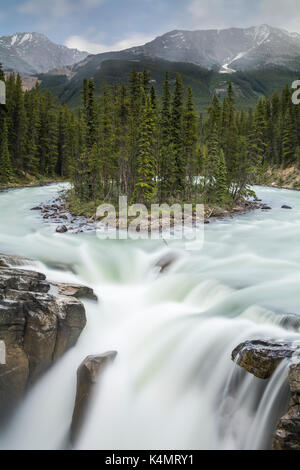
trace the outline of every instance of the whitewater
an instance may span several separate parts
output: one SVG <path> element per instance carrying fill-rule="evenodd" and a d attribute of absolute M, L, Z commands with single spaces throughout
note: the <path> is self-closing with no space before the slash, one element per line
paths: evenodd
<path fill-rule="evenodd" d="M 94 395 L 87 418 L 75 448 L 80 449 L 271 449 L 272 435 L 279 417 L 286 411 L 288 397 L 287 364 L 283 362 L 270 380 L 261 380 L 247 373 L 231 360 L 231 351 L 244 340 L 264 339 L 300 341 L 300 192 L 256 187 L 257 195 L 272 207 L 271 211 L 256 211 L 217 221 L 205 226 L 204 247 L 186 251 L 184 241 L 169 242 L 168 246 L 162 241 L 100 240 L 95 233 L 57 234 L 53 224 L 44 222 L 39 213 L 30 209 L 38 204 L 52 200 L 65 185 L 43 187 L 12 190 L 0 193 L 0 252 L 17 254 L 35 259 L 36 265 L 27 267 L 46 274 L 49 280 L 81 283 L 92 287 L 99 298 L 99 302 L 84 301 L 87 315 L 87 325 L 78 342 L 29 392 L 0 436 L 0 449 L 59 449 L 72 448 L 68 438 L 76 390 L 76 370 L 86 356 L 114 350 L 118 352 L 117 358 L 104 374 Z M 299 316 L 299 330 L 283 328 L 289 315 Z M 162 274 L 157 263 L 166 256 L 174 261 Z M 289 204 L 293 210 L 282 210 L 282 204 Z"/>

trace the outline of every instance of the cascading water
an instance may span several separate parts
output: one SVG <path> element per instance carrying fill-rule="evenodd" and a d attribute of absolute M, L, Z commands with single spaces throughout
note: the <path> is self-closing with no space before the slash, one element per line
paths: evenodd
<path fill-rule="evenodd" d="M 268 382 L 252 376 L 231 361 L 231 352 L 242 340 L 263 338 L 300 340 L 299 331 L 287 331 L 281 326 L 288 313 L 299 314 L 300 296 L 299 284 L 300 280 L 300 192 L 257 188 L 258 195 L 273 206 L 270 212 L 256 211 L 233 219 L 216 222 L 206 227 L 204 248 L 198 251 L 187 252 L 177 243 L 168 247 L 159 242 L 101 241 L 93 234 L 67 235 L 56 234 L 52 224 L 44 224 L 39 215 L 30 208 L 55 196 L 61 185 L 49 187 L 8 191 L 0 195 L 0 250 L 34 258 L 39 261 L 36 269 L 44 272 L 50 280 L 85 283 L 93 287 L 101 301 L 97 304 L 86 301 L 87 326 L 75 348 L 67 353 L 38 383 L 29 393 L 0 437 L 0 449 L 59 449 L 68 447 L 68 434 L 75 397 L 77 367 L 87 355 L 117 349 L 118 355 L 112 367 L 107 370 L 94 396 L 89 413 L 76 448 L 85 449 L 263 449 L 271 447 L 271 438 L 276 422 L 285 410 L 287 397 L 287 366 L 283 362 Z M 164 274 L 159 274 L 156 262 L 171 252 L 176 253 L 176 260 Z M 280 208 L 284 202 L 294 207 L 291 212 Z M 57 267 L 63 264 L 69 268 L 63 271 Z"/>

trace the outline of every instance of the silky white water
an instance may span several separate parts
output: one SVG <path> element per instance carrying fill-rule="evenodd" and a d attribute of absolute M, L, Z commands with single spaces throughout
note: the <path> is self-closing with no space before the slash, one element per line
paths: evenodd
<path fill-rule="evenodd" d="M 0 251 L 28 256 L 38 260 L 37 269 L 45 273 L 49 279 L 66 282 L 73 281 L 92 286 L 101 300 L 98 304 L 86 301 L 87 325 L 77 345 L 30 390 L 26 398 L 17 410 L 10 424 L 0 435 L 0 449 L 60 449 L 69 447 L 68 434 L 75 397 L 77 367 L 87 355 L 113 350 L 118 352 L 117 359 L 104 375 L 97 389 L 76 449 L 266 449 L 271 447 L 272 434 L 278 419 L 286 409 L 288 396 L 287 381 L 287 365 L 283 362 L 269 381 L 263 381 L 252 376 L 231 361 L 231 351 L 244 340 L 264 338 L 300 340 L 300 192 L 257 188 L 257 194 L 274 209 L 269 212 L 256 211 L 205 226 L 205 246 L 199 251 L 185 251 L 183 243 L 177 242 L 168 246 L 158 241 L 104 241 L 91 234 L 57 234 L 53 225 L 44 223 L 38 212 L 29 210 L 34 206 L 52 199 L 62 185 L 48 187 L 14 190 L 0 194 Z M 171 252 L 177 259 L 164 274 L 160 274 L 156 262 Z M 288 314 L 293 314 L 294 331 L 283 328 Z M 281 210 L 282 203 L 290 205 L 294 210 Z M 299 332 L 295 326 L 299 315 Z"/>

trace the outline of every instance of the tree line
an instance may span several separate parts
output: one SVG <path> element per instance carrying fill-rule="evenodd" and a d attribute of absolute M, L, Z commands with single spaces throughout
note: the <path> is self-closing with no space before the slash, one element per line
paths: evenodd
<path fill-rule="evenodd" d="M 207 202 L 220 205 L 231 204 L 248 193 L 250 187 L 269 166 L 286 167 L 300 164 L 300 106 L 293 105 L 291 97 L 292 93 L 288 86 L 281 93 L 277 92 L 271 97 L 260 98 L 255 109 L 237 111 L 235 103 L 233 85 L 229 83 L 226 97 L 222 101 L 215 95 L 208 110 L 199 115 L 195 112 L 192 89 L 184 86 L 180 75 L 172 84 L 166 72 L 162 96 L 157 95 L 154 84 L 148 72 L 139 73 L 133 69 L 128 84 L 103 85 L 100 95 L 96 94 L 93 79 L 84 79 L 82 90 L 82 105 L 76 114 L 52 99 L 48 92 L 42 93 L 38 84 L 31 92 L 22 92 L 21 76 L 10 75 L 6 81 L 7 99 L 6 110 L 0 110 L 0 183 L 7 183 L 12 175 L 21 172 L 49 177 L 59 176 L 72 180 L 76 196 L 83 201 L 117 201 L 119 195 L 126 195 L 131 202 L 140 202 L 148 205 L 154 202 Z"/>

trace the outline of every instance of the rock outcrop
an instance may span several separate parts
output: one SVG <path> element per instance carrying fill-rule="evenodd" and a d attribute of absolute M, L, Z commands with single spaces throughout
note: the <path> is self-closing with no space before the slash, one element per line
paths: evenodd
<path fill-rule="evenodd" d="M 115 359 L 117 352 L 113 351 L 99 355 L 89 356 L 82 362 L 77 371 L 77 387 L 75 403 L 71 427 L 71 440 L 74 444 L 78 437 L 84 421 L 92 396 L 93 391 L 95 387 L 99 382 L 102 373 L 107 366 Z"/>
<path fill-rule="evenodd" d="M 43 274 L 37 272 L 7 266 L 14 264 L 14 259 L 7 256 L 0 255 L 0 341 L 4 342 L 6 351 L 5 364 L 0 364 L 0 420 L 6 416 L 22 396 L 29 385 L 33 383 L 54 363 L 69 349 L 75 345 L 86 323 L 85 309 L 81 301 L 77 298 L 80 294 L 80 289 L 74 291 L 74 286 L 70 286 L 67 296 L 62 294 L 68 290 L 66 285 L 55 284 L 54 288 L 50 292 L 51 285 Z M 81 294 L 90 293 L 89 289 L 82 288 Z M 77 297 L 71 295 L 71 291 L 75 293 Z"/>
<path fill-rule="evenodd" d="M 232 360 L 252 374 L 259 378 L 264 379 L 270 378 L 281 361 L 287 358 L 291 358 L 298 348 L 290 343 L 286 343 L 267 341 L 255 340 L 253 341 L 248 341 L 241 344 L 232 352 Z"/>
<path fill-rule="evenodd" d="M 288 381 L 291 393 L 289 408 L 288 412 L 281 418 L 276 429 L 274 437 L 273 446 L 273 450 L 300 450 L 300 363 L 290 365 Z"/>
<path fill-rule="evenodd" d="M 97 300 L 97 296 L 94 293 L 93 289 L 89 288 L 89 287 L 76 284 L 72 284 L 60 283 L 52 282 L 51 285 L 57 289 L 59 295 L 69 296 L 79 298 L 85 298 L 93 300 Z"/>
<path fill-rule="evenodd" d="M 273 445 L 273 450 L 300 450 L 300 363 L 299 359 L 300 351 L 300 347 L 291 342 L 264 341 L 258 340 L 256 341 L 248 341 L 238 346 L 232 353 L 232 359 L 239 365 L 257 377 L 262 379 L 266 379 L 270 378 L 282 360 L 290 360 L 288 380 L 290 391 L 290 400 L 288 412 L 280 419 L 274 434 Z"/>

